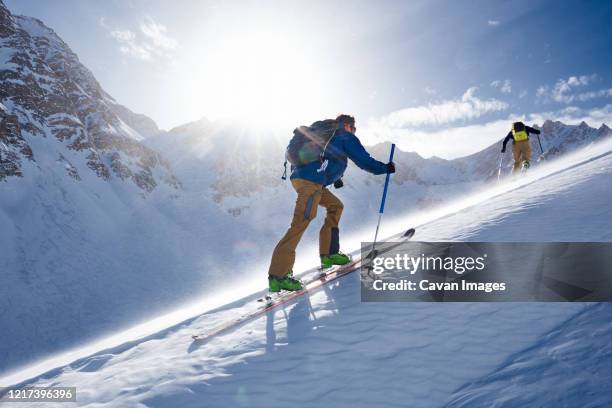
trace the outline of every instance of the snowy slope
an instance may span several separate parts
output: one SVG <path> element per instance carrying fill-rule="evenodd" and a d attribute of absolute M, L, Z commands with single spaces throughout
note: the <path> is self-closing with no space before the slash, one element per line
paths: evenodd
<path fill-rule="evenodd" d="M 216 309 L 142 339 L 111 347 L 25 382 L 31 385 L 78 386 L 79 406 L 198 406 L 403 406 L 420 407 L 443 406 L 468 406 L 476 400 L 480 406 L 524 406 L 528 401 L 540 406 L 550 396 L 563 406 L 604 406 L 608 399 L 612 350 L 609 340 L 609 318 L 612 307 L 607 304 L 532 303 L 476 304 L 371 304 L 359 303 L 359 276 L 354 273 L 311 295 L 203 344 L 192 343 L 189 335 L 213 327 L 240 312 L 241 301 Z M 526 177 L 510 181 L 482 191 L 435 214 L 428 212 L 386 222 L 386 235 L 409 224 L 418 225 L 417 240 L 612 241 L 612 183 L 612 143 L 608 141 L 532 171 Z M 3 385 L 21 380 L 38 371 L 54 368 L 50 363 L 0 380 Z"/>
<path fill-rule="evenodd" d="M 465 384 L 454 393 L 447 406 L 452 407 L 490 406 L 494 404 L 510 406 L 561 406 L 604 407 L 610 405 L 612 384 L 612 348 L 609 343 L 612 336 L 612 325 L 609 320 L 612 308 L 608 302 L 589 306 L 545 335 L 540 337 L 531 347 L 521 350 L 509 356 L 496 370 Z"/>

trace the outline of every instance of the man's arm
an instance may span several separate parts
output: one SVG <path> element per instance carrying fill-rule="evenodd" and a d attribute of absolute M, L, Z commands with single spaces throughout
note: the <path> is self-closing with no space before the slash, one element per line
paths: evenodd
<path fill-rule="evenodd" d="M 540 130 L 532 128 L 533 127 L 525 126 L 526 130 L 529 134 L 540 134 Z"/>
<path fill-rule="evenodd" d="M 387 164 L 383 163 L 372 158 L 355 135 L 349 133 L 344 143 L 345 154 L 359 167 L 364 170 L 377 175 L 387 173 L 388 169 Z"/>
<path fill-rule="evenodd" d="M 503 142 L 502 150 L 502 154 L 504 151 L 505 153 L 507 142 L 513 138 L 512 131 L 510 131 L 505 138 Z"/>

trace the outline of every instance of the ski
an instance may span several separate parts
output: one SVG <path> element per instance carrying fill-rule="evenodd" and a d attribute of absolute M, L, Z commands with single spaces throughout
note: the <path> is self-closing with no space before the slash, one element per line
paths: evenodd
<path fill-rule="evenodd" d="M 257 303 L 264 303 L 264 305 L 251 312 L 246 313 L 239 317 L 219 326 L 208 332 L 191 336 L 194 341 L 206 341 L 216 336 L 239 326 L 244 323 L 255 319 L 278 307 L 288 303 L 298 298 L 315 291 L 324 285 L 334 281 L 359 269 L 373 258 L 367 257 L 364 261 L 360 258 L 353 260 L 348 264 L 328 269 L 317 274 L 315 269 L 314 275 L 303 281 L 303 289 L 293 292 L 283 292 L 276 296 L 267 296 L 257 299 Z M 382 250 L 377 250 L 376 255 L 390 251 L 400 245 L 404 242 L 411 239 L 415 233 L 415 228 L 410 228 L 400 237 L 400 241 Z"/>

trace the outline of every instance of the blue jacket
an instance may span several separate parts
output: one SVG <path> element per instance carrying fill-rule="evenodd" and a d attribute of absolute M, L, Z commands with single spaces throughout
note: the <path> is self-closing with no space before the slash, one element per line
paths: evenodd
<path fill-rule="evenodd" d="M 326 186 L 332 184 L 343 176 L 347 166 L 347 158 L 349 158 L 360 168 L 373 174 L 386 174 L 388 165 L 372 158 L 355 135 L 340 128 L 330 141 L 325 151 L 323 163 L 317 161 L 304 166 L 296 167 L 292 166 L 290 179 L 303 179 Z"/>

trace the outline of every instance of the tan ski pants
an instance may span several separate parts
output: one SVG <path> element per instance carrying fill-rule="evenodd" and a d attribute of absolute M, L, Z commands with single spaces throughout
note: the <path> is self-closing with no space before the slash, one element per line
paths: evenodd
<path fill-rule="evenodd" d="M 513 144 L 513 156 L 514 162 L 513 169 L 513 173 L 520 172 L 523 161 L 530 161 L 532 153 L 531 148 L 530 140 L 522 140 Z"/>
<path fill-rule="evenodd" d="M 290 180 L 297 194 L 293 217 L 290 227 L 274 249 L 268 274 L 279 277 L 285 277 L 292 269 L 295 261 L 296 249 L 302 236 L 309 224 L 317 216 L 317 209 L 319 205 L 326 209 L 326 215 L 324 223 L 320 231 L 319 241 L 320 255 L 326 255 L 337 253 L 339 249 L 338 226 L 343 209 L 343 203 L 323 185 L 300 179 Z"/>

